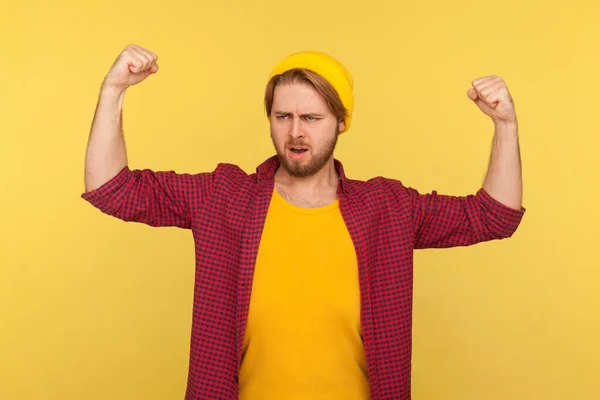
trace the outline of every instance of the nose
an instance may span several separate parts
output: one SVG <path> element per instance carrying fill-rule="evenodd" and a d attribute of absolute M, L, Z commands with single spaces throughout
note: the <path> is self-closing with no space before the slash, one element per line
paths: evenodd
<path fill-rule="evenodd" d="M 300 118 L 294 117 L 292 121 L 292 122 L 290 130 L 290 135 L 292 138 L 296 138 L 303 137 L 304 135 L 301 124 Z"/>

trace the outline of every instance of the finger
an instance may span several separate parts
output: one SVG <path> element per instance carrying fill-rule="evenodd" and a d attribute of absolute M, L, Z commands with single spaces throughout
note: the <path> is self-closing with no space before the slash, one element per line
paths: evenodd
<path fill-rule="evenodd" d="M 494 77 L 490 77 L 490 78 L 485 80 L 478 84 L 480 86 L 488 86 L 499 82 L 503 82 L 503 79 L 499 77 L 495 76 Z"/>
<path fill-rule="evenodd" d="M 144 56 L 144 57 L 148 62 L 148 67 L 152 66 L 155 63 L 157 58 L 153 53 L 148 50 L 141 48 L 139 50 L 140 54 Z"/>
<path fill-rule="evenodd" d="M 492 78 L 481 81 L 474 85 L 474 87 L 477 91 L 478 93 L 483 94 L 489 92 L 489 88 L 493 87 L 498 84 L 503 82 L 502 78 L 494 77 L 496 78 Z"/>
<path fill-rule="evenodd" d="M 155 54 L 151 52 L 146 50 L 144 53 L 148 61 L 148 70 L 153 70 L 152 73 L 156 72 L 158 69 L 158 67 L 156 63 L 158 58 Z"/>
<path fill-rule="evenodd" d="M 496 81 L 484 86 L 476 89 L 480 98 L 481 98 L 485 101 L 490 102 L 496 101 L 500 98 L 501 94 L 507 91 L 506 86 L 503 81 Z"/>
<path fill-rule="evenodd" d="M 158 60 L 158 55 L 153 52 L 149 50 L 148 49 L 148 53 L 152 56 L 154 62 L 157 62 Z"/>
<path fill-rule="evenodd" d="M 475 79 L 472 83 L 473 86 L 479 86 L 484 83 L 488 82 L 497 78 L 499 78 L 498 76 L 494 75 L 488 75 L 490 76 L 486 76 Z"/>
<path fill-rule="evenodd" d="M 142 54 L 150 59 L 153 65 L 158 59 L 158 57 L 156 54 L 149 50 L 137 45 L 133 44 L 132 43 L 131 47 L 138 51 L 141 55 Z"/>
<path fill-rule="evenodd" d="M 148 50 L 140 46 L 133 44 L 131 44 L 127 47 L 134 50 L 139 53 L 144 54 L 149 52 Z"/>
<path fill-rule="evenodd" d="M 143 61 L 143 64 L 140 70 L 140 72 L 149 70 L 153 63 L 154 63 L 153 59 L 148 53 L 148 52 L 135 46 L 130 47 L 130 51 Z"/>
<path fill-rule="evenodd" d="M 133 51 L 129 50 L 125 55 L 125 59 L 127 63 L 129 70 L 134 73 L 139 73 L 143 71 L 143 68 L 145 61 L 142 59 L 136 54 Z"/>
<path fill-rule="evenodd" d="M 477 92 L 483 96 L 489 95 L 491 93 L 501 87 L 502 87 L 503 83 L 504 82 L 492 81 L 490 82 L 486 82 L 476 88 Z"/>
<path fill-rule="evenodd" d="M 153 59 L 149 69 L 150 73 L 154 73 L 158 72 L 159 68 L 159 66 L 155 61 L 154 59 Z"/>
<path fill-rule="evenodd" d="M 487 80 L 482 82 L 481 82 L 474 86 L 474 88 L 480 98 L 485 99 L 494 89 L 498 83 L 496 80 Z"/>
<path fill-rule="evenodd" d="M 503 89 L 500 89 L 496 91 L 489 95 L 489 97 L 485 100 L 491 103 L 489 104 L 494 104 L 502 102 L 512 103 L 512 100 L 508 91 Z"/>
<path fill-rule="evenodd" d="M 504 97 L 506 97 L 507 92 L 506 87 L 502 81 L 497 83 L 486 87 L 481 91 L 481 93 L 483 100 L 489 103 L 493 103 L 498 101 Z"/>

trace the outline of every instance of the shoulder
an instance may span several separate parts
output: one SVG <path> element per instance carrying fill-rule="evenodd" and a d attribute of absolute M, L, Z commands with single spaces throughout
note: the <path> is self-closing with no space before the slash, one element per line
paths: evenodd
<path fill-rule="evenodd" d="M 214 178 L 216 182 L 221 183 L 235 185 L 240 185 L 256 183 L 256 173 L 249 174 L 246 172 L 239 166 L 235 164 L 222 162 L 218 164 L 213 172 Z"/>
<path fill-rule="evenodd" d="M 413 189 L 404 185 L 401 180 L 379 176 L 365 180 L 347 179 L 346 181 L 350 192 L 354 195 L 362 197 L 365 196 L 371 197 L 376 196 L 409 197 Z"/>
<path fill-rule="evenodd" d="M 234 179 L 248 179 L 251 175 L 247 173 L 239 166 L 231 163 L 222 162 L 218 163 L 214 171 L 215 175 L 220 175 L 224 177 L 228 177 Z"/>

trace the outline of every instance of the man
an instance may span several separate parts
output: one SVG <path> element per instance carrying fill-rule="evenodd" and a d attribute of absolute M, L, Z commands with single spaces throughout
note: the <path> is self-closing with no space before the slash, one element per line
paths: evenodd
<path fill-rule="evenodd" d="M 121 125 L 125 90 L 158 71 L 156 54 L 132 44 L 120 54 L 104 80 L 90 134 L 86 157 L 84 199 L 111 216 L 154 226 L 176 226 L 192 230 L 196 247 L 196 270 L 190 362 L 186 399 L 410 399 L 410 385 L 413 249 L 469 245 L 509 237 L 516 231 L 525 210 L 521 205 L 521 173 L 516 114 L 505 81 L 495 76 L 475 80 L 467 96 L 495 122 L 495 137 L 487 175 L 477 194 L 462 197 L 422 194 L 396 180 L 378 177 L 365 182 L 346 178 L 341 163 L 332 157 L 338 137 L 350 128 L 353 106 L 352 77 L 340 63 L 323 53 L 307 52 L 290 55 L 274 68 L 266 88 L 265 105 L 276 154 L 249 174 L 232 164 L 219 164 L 213 172 L 190 174 L 129 169 Z"/>

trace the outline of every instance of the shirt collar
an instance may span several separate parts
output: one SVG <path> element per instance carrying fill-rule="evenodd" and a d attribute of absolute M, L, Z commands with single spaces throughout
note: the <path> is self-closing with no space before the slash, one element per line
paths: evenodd
<path fill-rule="evenodd" d="M 275 173 L 280 166 L 280 162 L 278 157 L 275 155 L 266 160 L 256 168 L 258 183 L 261 185 L 267 185 L 273 183 Z M 346 194 L 348 187 L 348 179 L 345 174 L 343 164 L 338 160 L 334 158 L 334 166 L 339 176 L 338 185 L 338 194 Z"/>

